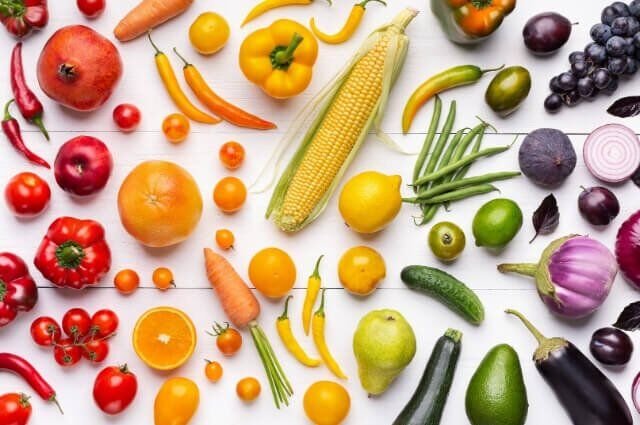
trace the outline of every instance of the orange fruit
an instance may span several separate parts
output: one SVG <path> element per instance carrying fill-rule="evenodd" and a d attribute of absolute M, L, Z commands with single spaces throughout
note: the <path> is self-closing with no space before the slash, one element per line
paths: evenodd
<path fill-rule="evenodd" d="M 254 286 L 264 295 L 271 298 L 280 298 L 287 294 L 295 284 L 296 276 L 296 270 L 294 262 L 288 254 L 279 248 L 271 247 L 262 250 L 255 254 L 250 262 L 249 269 L 249 277 Z"/>
<path fill-rule="evenodd" d="M 165 247 L 182 242 L 192 233 L 199 221 L 201 216 L 203 205 L 199 189 L 194 179 L 185 169 L 174 163 L 166 161 L 155 160 L 141 163 L 130 172 L 121 185 L 118 195 L 118 208 L 121 221 L 127 232 L 142 244 L 151 247 Z"/>
<path fill-rule="evenodd" d="M 225 177 L 218 182 L 214 188 L 213 197 L 215 203 L 219 209 L 226 213 L 232 213 L 238 211 L 245 202 L 247 193 L 244 183 L 239 179 L 235 177 Z"/>
<path fill-rule="evenodd" d="M 146 365 L 157 370 L 173 370 L 185 363 L 193 354 L 197 339 L 193 323 L 186 313 L 174 308 L 164 306 L 154 308 L 147 311 L 136 322 L 133 332 L 133 347 L 135 352 Z"/>
<path fill-rule="evenodd" d="M 307 416 L 314 424 L 321 425 L 337 425 L 343 422 L 350 410 L 351 402 L 349 394 L 343 386 L 337 383 L 330 381 L 318 381 L 311 385 L 307 390 L 304 396 L 303 403 L 304 409 Z"/>

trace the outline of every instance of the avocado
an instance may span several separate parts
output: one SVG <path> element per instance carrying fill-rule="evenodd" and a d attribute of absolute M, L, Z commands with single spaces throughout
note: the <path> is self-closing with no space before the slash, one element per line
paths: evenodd
<path fill-rule="evenodd" d="M 510 345 L 502 344 L 491 349 L 481 362 L 471 379 L 467 389 L 465 402 L 467 415 L 472 425 L 523 425 L 526 420 L 528 409 L 527 395 L 520 362 L 516 352 Z"/>

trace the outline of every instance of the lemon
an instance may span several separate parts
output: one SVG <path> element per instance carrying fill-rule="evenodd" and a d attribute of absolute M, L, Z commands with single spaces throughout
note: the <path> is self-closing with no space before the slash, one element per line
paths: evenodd
<path fill-rule="evenodd" d="M 390 176 L 374 171 L 368 171 L 359 174 L 350 179 L 344 186 L 341 192 L 339 200 L 339 210 L 347 225 L 356 232 L 368 234 L 377 232 L 385 228 L 396 216 L 400 210 L 402 203 L 400 191 L 401 177 L 397 175 Z"/>
<path fill-rule="evenodd" d="M 338 273 L 340 282 L 346 290 L 355 295 L 364 296 L 368 295 L 374 291 L 380 282 L 386 275 L 386 266 L 383 258 L 375 249 L 365 246 L 356 246 L 347 250 L 340 259 L 338 265 Z"/>

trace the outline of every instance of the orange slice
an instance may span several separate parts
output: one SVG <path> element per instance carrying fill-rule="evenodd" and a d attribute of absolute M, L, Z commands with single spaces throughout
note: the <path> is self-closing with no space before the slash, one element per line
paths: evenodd
<path fill-rule="evenodd" d="M 174 370 L 189 360 L 194 351 L 197 339 L 193 322 L 183 311 L 170 307 L 163 306 L 154 308 L 147 311 L 138 319 L 133 331 L 133 347 L 136 353 L 145 364 L 154 369 L 161 370 Z"/>

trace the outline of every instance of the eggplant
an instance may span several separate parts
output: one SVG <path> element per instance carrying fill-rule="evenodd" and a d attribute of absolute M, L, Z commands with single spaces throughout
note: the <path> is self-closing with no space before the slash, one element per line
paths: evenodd
<path fill-rule="evenodd" d="M 623 397 L 614 385 L 579 349 L 566 339 L 558 337 L 546 338 L 520 313 L 514 310 L 508 310 L 505 312 L 517 316 L 534 336 L 539 344 L 533 356 L 536 368 L 554 392 L 575 425 L 633 425 L 633 420 L 630 411 Z"/>

